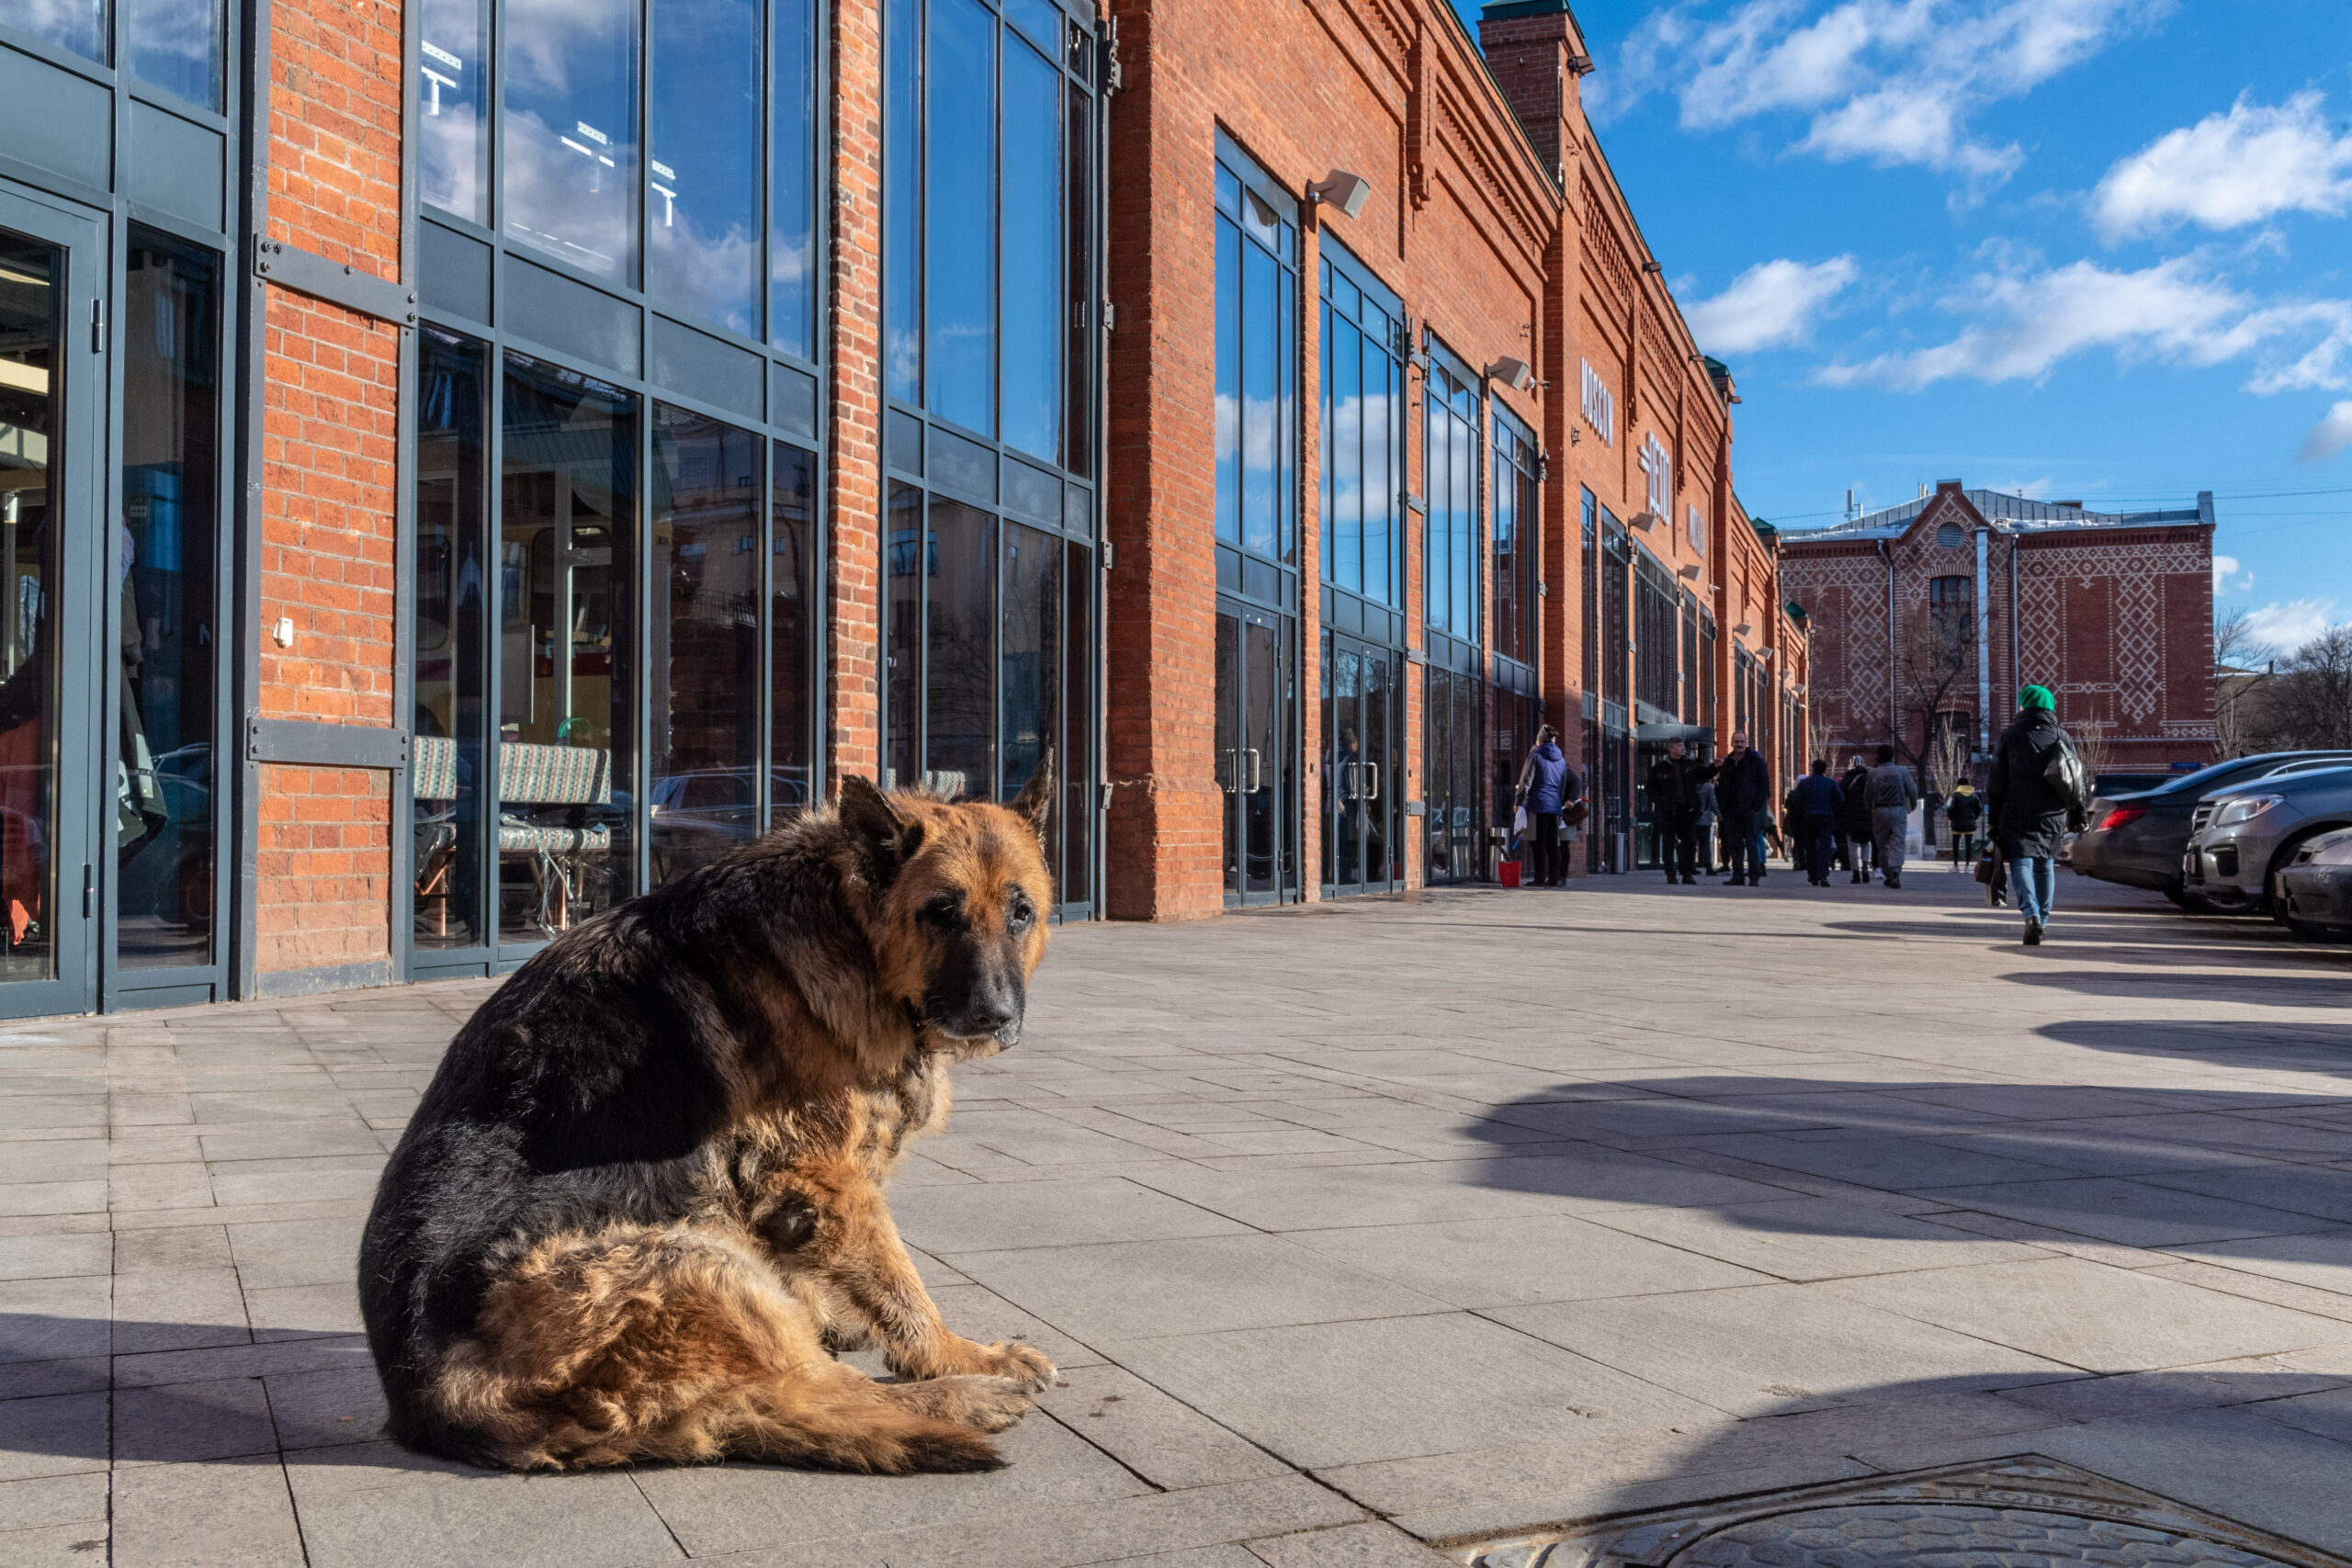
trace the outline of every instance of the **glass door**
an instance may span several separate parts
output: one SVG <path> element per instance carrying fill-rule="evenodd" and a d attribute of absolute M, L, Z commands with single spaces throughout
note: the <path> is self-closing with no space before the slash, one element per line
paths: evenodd
<path fill-rule="evenodd" d="M 1294 728 L 1285 618 L 1220 600 L 1217 617 L 1216 716 L 1216 774 L 1225 801 L 1224 859 L 1227 904 L 1275 903 L 1297 896 L 1297 870 L 1294 840 L 1296 792 L 1288 743 Z"/>
<path fill-rule="evenodd" d="M 1402 866 L 1393 821 L 1402 769 L 1396 652 L 1328 631 L 1325 635 L 1322 793 L 1324 807 L 1323 881 L 1329 897 L 1390 890 L 1402 880 Z"/>
<path fill-rule="evenodd" d="M 105 261 L 97 223 L 54 208 L 0 192 L 0 1015 L 89 1011 L 96 1004 L 96 955 L 91 935 L 98 889 L 89 804 L 98 797 L 89 682 L 99 654 L 95 595 L 101 468 L 96 416 L 103 362 L 97 289 Z"/>

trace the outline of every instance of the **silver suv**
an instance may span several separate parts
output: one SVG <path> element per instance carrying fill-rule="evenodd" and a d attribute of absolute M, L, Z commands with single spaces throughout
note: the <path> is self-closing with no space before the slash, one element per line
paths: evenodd
<path fill-rule="evenodd" d="M 2268 910 L 2277 908 L 2277 876 L 2304 840 L 2320 832 L 2352 825 L 2352 766 L 2335 764 L 2278 773 L 2217 792 L 2198 803 L 2182 863 L 2184 890 L 2224 908 Z"/>

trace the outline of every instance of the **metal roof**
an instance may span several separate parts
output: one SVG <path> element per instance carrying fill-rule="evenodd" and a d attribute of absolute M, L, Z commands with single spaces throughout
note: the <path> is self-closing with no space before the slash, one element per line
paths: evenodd
<path fill-rule="evenodd" d="M 1969 489 L 1960 493 L 1986 521 L 2003 532 L 2031 534 L 2101 528 L 2190 525 L 2213 522 L 2211 492 L 2201 492 L 2190 507 L 2118 513 L 2095 512 L 2077 505 L 2046 502 L 1996 491 Z M 1781 530 L 1784 542 L 1890 539 L 1899 537 L 1939 496 L 1932 494 L 1870 513 L 1853 521 L 1823 528 Z"/>

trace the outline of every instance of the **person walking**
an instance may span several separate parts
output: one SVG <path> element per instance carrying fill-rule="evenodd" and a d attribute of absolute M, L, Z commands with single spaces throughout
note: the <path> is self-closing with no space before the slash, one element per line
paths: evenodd
<path fill-rule="evenodd" d="M 1719 765 L 1715 779 L 1727 860 L 1732 873 L 1724 885 L 1760 886 L 1765 873 L 1763 839 L 1766 820 L 1773 800 L 1769 768 L 1760 755 L 1750 745 L 1747 732 L 1734 732 L 1730 750 Z"/>
<path fill-rule="evenodd" d="M 1717 868 L 1715 843 L 1720 815 L 1716 784 L 1712 775 L 1713 766 L 1702 766 L 1702 781 L 1699 787 L 1698 841 L 1701 874 L 1713 875 Z"/>
<path fill-rule="evenodd" d="M 1792 793 L 1792 814 L 1796 837 L 1810 886 L 1828 886 L 1833 841 L 1845 793 L 1828 775 L 1828 761 L 1825 758 L 1813 761 L 1810 773 L 1796 785 Z"/>
<path fill-rule="evenodd" d="M 2027 685 L 2018 694 L 2019 711 L 1996 745 L 1989 780 L 1987 807 L 1995 847 L 2007 868 L 2012 902 L 2025 920 L 2024 945 L 2041 945 L 2052 909 L 2055 889 L 2055 861 L 2064 831 L 2081 829 L 2085 802 L 2080 787 L 2082 772 L 2069 738 L 2056 721 L 2054 697 L 2045 686 Z"/>
<path fill-rule="evenodd" d="M 1946 821 L 1951 839 L 1955 864 L 1971 864 L 1979 853 L 1978 828 L 1983 817 L 1984 802 L 1976 794 L 1972 784 L 1962 781 L 1955 785 L 1945 807 Z"/>
<path fill-rule="evenodd" d="M 1652 764 L 1647 780 L 1647 793 L 1657 839 L 1659 858 L 1669 884 L 1695 885 L 1696 842 L 1703 768 L 1687 754 L 1686 743 L 1679 738 L 1668 740 L 1664 757 Z"/>
<path fill-rule="evenodd" d="M 1558 744 L 1558 732 L 1553 726 L 1543 725 L 1522 767 L 1517 787 L 1518 800 L 1532 820 L 1534 840 L 1535 887 L 1557 887 L 1566 877 L 1566 856 L 1562 838 L 1562 812 L 1568 802 L 1582 798 L 1582 784 Z"/>
<path fill-rule="evenodd" d="M 1889 743 L 1877 747 L 1877 765 L 1871 769 L 1864 786 L 1871 812 L 1871 838 L 1875 855 L 1883 870 L 1883 885 L 1891 889 L 1899 889 L 1902 868 L 1905 858 L 1908 811 L 1919 802 L 1919 794 L 1911 771 L 1895 761 L 1895 749 Z"/>
<path fill-rule="evenodd" d="M 1860 754 L 1851 757 L 1847 771 L 1839 782 L 1845 803 L 1838 827 L 1853 884 L 1869 883 L 1872 872 L 1870 809 L 1866 789 L 1868 768 Z"/>

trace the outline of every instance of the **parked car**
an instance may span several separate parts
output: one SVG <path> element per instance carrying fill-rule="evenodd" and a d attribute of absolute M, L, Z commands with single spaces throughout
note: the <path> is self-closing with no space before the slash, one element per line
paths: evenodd
<path fill-rule="evenodd" d="M 2340 938 L 2352 934 L 2352 829 L 2342 829 L 2306 839 L 2277 876 L 2280 917 L 2300 935 Z"/>
<path fill-rule="evenodd" d="M 2352 765 L 2338 763 L 2333 766 L 2276 772 L 2208 795 L 2197 805 L 2182 864 L 2184 891 L 2220 908 L 2277 912 L 2281 908 L 2276 878 L 2306 841 L 2329 830 L 2352 827 Z"/>
<path fill-rule="evenodd" d="M 2071 842 L 2069 863 L 2076 873 L 2112 882 L 2159 891 L 2185 908 L 2208 907 L 2183 887 L 2183 857 L 2197 804 L 2213 792 L 2285 770 L 2335 766 L 2352 761 L 2352 751 L 2276 752 L 2233 759 L 2179 776 L 2151 791 L 2095 797 L 2085 830 Z"/>

